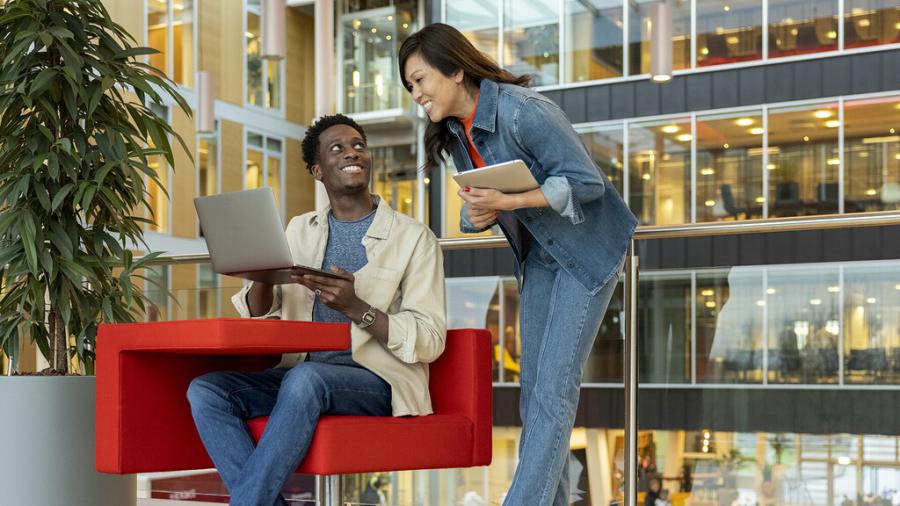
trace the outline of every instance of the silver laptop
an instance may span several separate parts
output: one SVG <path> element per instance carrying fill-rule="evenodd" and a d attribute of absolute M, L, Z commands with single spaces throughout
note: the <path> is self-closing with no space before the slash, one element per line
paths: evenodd
<path fill-rule="evenodd" d="M 294 265 L 281 219 L 275 203 L 274 194 L 270 188 L 257 189 L 195 198 L 194 200 L 201 228 L 209 250 L 214 270 L 218 273 L 273 284 L 286 284 L 293 283 L 290 276 L 294 274 L 314 274 L 337 278 L 335 274 L 311 267 Z"/>

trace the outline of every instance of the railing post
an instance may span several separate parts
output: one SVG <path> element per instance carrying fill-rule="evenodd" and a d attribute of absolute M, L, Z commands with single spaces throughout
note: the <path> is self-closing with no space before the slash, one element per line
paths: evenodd
<path fill-rule="evenodd" d="M 624 366 L 625 416 L 624 437 L 625 443 L 624 474 L 625 478 L 624 495 L 624 506 L 636 506 L 637 493 L 636 489 L 637 477 L 637 396 L 638 387 L 637 362 L 637 303 L 638 257 L 634 249 L 634 239 L 629 246 L 625 264 L 624 296 L 625 308 Z"/>
<path fill-rule="evenodd" d="M 343 498 L 341 475 L 316 475 L 316 501 L 319 506 L 341 506 Z"/>

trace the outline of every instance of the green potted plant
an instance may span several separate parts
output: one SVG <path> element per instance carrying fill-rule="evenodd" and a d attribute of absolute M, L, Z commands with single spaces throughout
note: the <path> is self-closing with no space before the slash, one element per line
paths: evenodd
<path fill-rule="evenodd" d="M 149 209 L 147 185 L 160 182 L 147 157 L 159 155 L 174 163 L 170 135 L 186 145 L 167 123 L 148 108 L 167 96 L 189 115 L 190 109 L 169 80 L 140 60 L 154 49 L 136 46 L 136 40 L 112 20 L 100 0 L 7 0 L 0 8 L 0 267 L 3 271 L 0 298 L 0 347 L 10 359 L 10 371 L 18 367 L 19 341 L 34 342 L 50 365 L 46 373 L 66 375 L 75 357 L 81 374 L 93 372 L 94 341 L 99 323 L 134 321 L 149 301 L 132 280 L 159 255 L 151 253 L 135 259 L 131 249 L 148 249 L 143 239 L 143 208 Z M 120 499 L 102 500 L 92 495 L 82 471 L 93 472 L 94 378 L 76 375 L 76 380 L 40 377 L 0 378 L 0 397 L 4 405 L 0 423 L 5 455 L 16 455 L 0 466 L 0 491 L 10 504 L 123 504 Z M 54 462 L 61 463 L 60 476 L 53 475 Z M 70 433 L 75 428 L 87 430 L 89 434 Z M 135 499 L 131 478 L 131 503 Z M 16 490 L 26 493 L 16 500 Z M 99 487 L 117 488 L 107 482 Z M 33 459 L 36 469 L 27 468 Z"/>

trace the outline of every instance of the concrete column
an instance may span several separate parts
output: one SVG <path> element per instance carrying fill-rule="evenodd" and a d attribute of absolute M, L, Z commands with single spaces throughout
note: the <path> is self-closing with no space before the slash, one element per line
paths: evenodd
<path fill-rule="evenodd" d="M 334 0 L 315 0 L 315 73 L 313 77 L 315 84 L 315 112 L 316 118 L 333 113 L 335 100 L 334 93 L 336 79 L 334 61 Z M 327 203 L 328 199 L 324 187 L 321 183 L 316 182 L 315 206 L 317 210 Z"/>

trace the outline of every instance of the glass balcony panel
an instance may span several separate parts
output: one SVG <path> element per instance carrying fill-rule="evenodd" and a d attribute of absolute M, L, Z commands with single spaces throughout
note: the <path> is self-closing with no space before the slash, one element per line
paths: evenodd
<path fill-rule="evenodd" d="M 769 160 L 768 164 L 769 186 L 768 204 L 770 217 L 795 216 L 838 213 L 839 168 L 840 162 L 838 147 L 838 106 L 835 102 L 813 106 L 774 108 L 769 111 L 768 124 L 769 134 Z"/>
<path fill-rule="evenodd" d="M 753 219 L 761 218 L 764 202 L 762 179 L 762 120 L 761 111 L 742 112 L 698 117 L 696 129 L 697 135 L 696 216 L 698 222 Z"/>
<path fill-rule="evenodd" d="M 771 58 L 834 50 L 837 49 L 838 39 L 837 23 L 838 13 L 838 2 L 834 0 L 807 0 L 800 2 L 793 0 L 769 0 L 769 34 L 768 51 Z"/>
<path fill-rule="evenodd" d="M 629 71 L 631 75 L 650 73 L 650 13 L 651 7 L 658 0 L 636 0 L 628 3 L 629 13 L 628 41 L 629 47 Z M 669 0 L 672 10 L 673 27 L 672 25 L 673 65 L 674 70 L 691 68 L 691 42 L 690 37 L 691 9 L 689 0 Z"/>
<path fill-rule="evenodd" d="M 691 127 L 689 118 L 677 118 L 669 120 L 630 124 L 629 129 L 629 193 L 628 200 L 631 210 L 643 225 L 659 225 L 689 223 L 691 218 Z"/>
<path fill-rule="evenodd" d="M 896 262 L 873 262 L 869 264 L 856 264 L 846 266 L 843 271 L 844 281 L 843 305 L 844 319 L 844 382 L 850 383 L 900 384 L 900 265 Z"/>
<path fill-rule="evenodd" d="M 900 42 L 900 7 L 895 0 L 845 0 L 844 7 L 844 47 L 849 49 L 880 44 L 890 44 Z"/>
<path fill-rule="evenodd" d="M 840 336 L 839 269 L 837 265 L 820 265 L 809 266 L 789 266 L 769 268 L 765 298 L 768 323 L 768 378 L 770 383 L 838 383 L 839 359 L 838 341 Z"/>
<path fill-rule="evenodd" d="M 499 381 L 499 364 L 497 358 L 499 354 L 500 340 L 500 298 L 499 287 L 500 277 L 480 277 L 478 278 L 450 278 L 446 280 L 446 286 L 448 319 L 447 324 L 447 329 L 468 328 L 486 328 L 491 332 L 493 353 L 493 373 L 494 381 Z"/>
<path fill-rule="evenodd" d="M 857 100 L 849 100 L 844 103 L 844 210 L 849 213 L 900 209 L 900 97 Z"/>
<path fill-rule="evenodd" d="M 648 272 L 640 275 L 639 288 L 639 297 L 644 303 L 638 310 L 639 317 L 638 330 L 639 347 L 643 351 L 638 358 L 640 381 L 646 383 L 689 383 L 691 379 L 691 312 L 689 304 L 684 304 L 691 299 L 691 272 Z"/>
<path fill-rule="evenodd" d="M 748 266 L 728 269 L 707 269 L 696 271 L 695 309 L 696 315 L 697 381 L 707 383 L 761 383 L 763 375 L 764 331 L 763 268 Z"/>
<path fill-rule="evenodd" d="M 566 38 L 564 42 L 565 74 L 563 81 L 567 83 L 618 77 L 623 76 L 623 10 L 621 1 L 613 0 L 566 0 L 564 21 Z"/>
<path fill-rule="evenodd" d="M 762 2 L 758 0 L 732 0 L 724 2 L 717 0 L 697 0 L 696 6 L 697 60 L 697 66 L 708 66 L 734 63 L 762 59 Z"/>
<path fill-rule="evenodd" d="M 559 44 L 559 2 L 555 0 L 532 0 L 528 2 L 505 2 L 504 29 L 503 66 L 515 75 L 527 74 L 532 77 L 532 85 L 536 86 L 557 84 L 559 80 L 560 49 Z"/>

